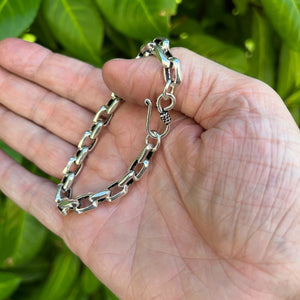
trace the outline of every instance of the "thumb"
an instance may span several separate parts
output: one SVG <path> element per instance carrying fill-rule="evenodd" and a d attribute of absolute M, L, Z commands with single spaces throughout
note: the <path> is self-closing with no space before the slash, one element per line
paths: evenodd
<path fill-rule="evenodd" d="M 287 111 L 278 95 L 270 88 L 262 82 L 238 73 L 211 61 L 195 53 L 184 48 L 173 48 L 171 51 L 174 57 L 178 58 L 181 64 L 182 72 L 182 83 L 175 88 L 175 94 L 177 101 L 175 109 L 192 118 L 204 128 L 209 129 L 225 118 L 231 117 L 241 116 L 240 111 L 244 117 L 246 112 L 254 110 L 263 113 L 270 107 L 276 107 L 275 112 Z M 144 105 L 144 98 L 156 99 L 158 95 L 162 93 L 165 84 L 163 76 L 163 70 L 161 65 L 156 57 L 151 56 L 138 59 L 115 59 L 108 62 L 103 66 L 103 78 L 108 87 L 119 96 L 128 101 L 142 105 Z M 267 101 L 269 105 L 265 105 Z"/>

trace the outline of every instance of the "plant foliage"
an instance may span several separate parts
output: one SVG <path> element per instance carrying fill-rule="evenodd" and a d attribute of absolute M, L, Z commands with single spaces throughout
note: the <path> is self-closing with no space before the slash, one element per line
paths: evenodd
<path fill-rule="evenodd" d="M 263 81 L 273 87 L 284 100 L 299 126 L 300 119 L 300 0 L 198 0 L 84 0 L 0 0 L 0 40 L 9 37 L 19 37 L 31 41 L 35 41 L 54 51 L 78 58 L 99 67 L 107 60 L 116 57 L 135 57 L 139 46 L 157 36 L 167 36 L 173 46 L 183 46 L 230 68 Z M 20 209 L 0 192 L 0 299 L 68 299 L 72 300 L 97 299 L 117 299 L 110 291 L 106 289 L 82 263 L 66 247 L 60 239 L 48 231 L 32 217 Z M 42 176 L 46 176 L 31 163 L 0 141 L 0 147 L 31 171 Z"/>

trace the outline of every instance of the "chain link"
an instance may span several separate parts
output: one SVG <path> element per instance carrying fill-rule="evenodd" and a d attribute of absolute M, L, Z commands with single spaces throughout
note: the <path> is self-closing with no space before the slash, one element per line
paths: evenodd
<path fill-rule="evenodd" d="M 175 88 L 181 81 L 181 70 L 179 60 L 172 56 L 169 47 L 169 41 L 164 38 L 157 38 L 141 47 L 140 52 L 136 58 L 146 57 L 153 55 L 157 57 L 163 66 L 163 74 L 166 83 L 162 93 L 157 97 L 156 106 L 162 121 L 165 125 L 165 130 L 161 133 L 150 129 L 150 125 L 152 109 L 152 102 L 148 99 L 144 100 L 148 108 L 146 123 L 146 131 L 145 146 L 137 158 L 132 163 L 123 177 L 119 180 L 107 186 L 104 190 L 97 193 L 88 193 L 72 198 L 72 186 L 76 178 L 82 169 L 84 162 L 90 151 L 92 151 L 98 142 L 98 138 L 103 128 L 109 124 L 114 113 L 123 100 L 112 92 L 111 98 L 106 105 L 102 105 L 94 117 L 93 122 L 89 130 L 84 133 L 78 144 L 76 154 L 70 158 L 62 172 L 64 176 L 58 185 L 55 200 L 60 211 L 63 215 L 67 215 L 70 209 L 80 214 L 96 208 L 100 202 L 111 202 L 127 194 L 130 185 L 137 181 L 139 181 L 147 169 L 154 154 L 160 146 L 162 138 L 168 134 L 171 120 L 169 112 L 176 105 L 176 99 L 173 93 Z M 149 142 L 150 138 L 155 140 L 155 145 Z M 169 101 L 169 105 L 164 105 L 161 103 Z"/>

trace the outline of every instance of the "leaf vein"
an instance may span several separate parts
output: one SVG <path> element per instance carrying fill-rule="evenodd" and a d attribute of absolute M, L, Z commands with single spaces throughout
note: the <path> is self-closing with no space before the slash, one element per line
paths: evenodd
<path fill-rule="evenodd" d="M 148 9 L 146 4 L 145 4 L 144 0 L 138 0 L 139 4 L 140 2 L 141 7 L 145 13 L 146 16 L 152 26 L 159 32 L 160 32 L 160 30 L 156 23 L 155 22 L 152 18 L 151 14 Z"/>
<path fill-rule="evenodd" d="M 98 58 L 94 51 L 89 42 L 86 38 L 78 21 L 75 15 L 73 14 L 72 9 L 69 4 L 67 0 L 61 0 L 62 4 L 70 18 L 74 26 L 78 31 L 78 32 L 86 46 L 92 56 L 96 59 L 98 59 Z"/>

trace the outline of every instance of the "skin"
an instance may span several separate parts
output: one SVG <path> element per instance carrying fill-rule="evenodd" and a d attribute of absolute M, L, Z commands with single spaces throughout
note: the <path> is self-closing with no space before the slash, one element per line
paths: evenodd
<path fill-rule="evenodd" d="M 69 247 L 94 273 L 97 277 L 122 299 L 300 299 L 300 134 L 295 122 L 280 98 L 272 89 L 259 81 L 234 72 L 185 49 L 176 48 L 171 51 L 182 62 L 183 82 L 175 90 L 177 103 L 172 113 L 171 131 L 163 140 L 142 180 L 131 186 L 128 195 L 114 202 L 101 204 L 98 208 L 83 215 L 71 213 L 64 218 L 58 211 L 54 202 L 56 187 L 53 183 L 28 172 L 0 150 L 0 190 L 64 240 Z M 0 139 L 29 159 L 50 175 L 59 178 L 68 159 L 75 153 L 77 144 L 84 132 L 89 128 L 94 114 L 110 97 L 110 89 L 125 100 L 103 132 L 98 145 L 90 155 L 81 174 L 74 185 L 73 195 L 100 191 L 113 181 L 122 177 L 130 164 L 144 148 L 146 109 L 144 98 L 151 98 L 153 103 L 164 87 L 161 65 L 156 58 L 150 57 L 137 60 L 113 60 L 105 64 L 102 71 L 79 61 L 53 53 L 40 46 L 15 39 L 7 39 L 0 42 Z M 159 131 L 160 122 L 154 112 L 150 127 Z"/>

